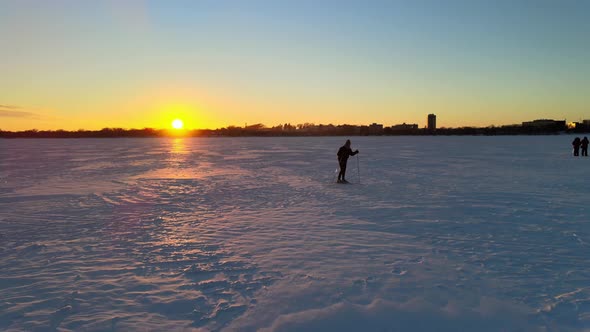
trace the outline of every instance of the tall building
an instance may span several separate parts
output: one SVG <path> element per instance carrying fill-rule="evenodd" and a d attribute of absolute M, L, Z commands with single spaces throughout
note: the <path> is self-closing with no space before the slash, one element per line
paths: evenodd
<path fill-rule="evenodd" d="M 427 125 L 428 123 L 427 127 L 429 131 L 435 131 L 436 129 L 436 115 L 434 114 L 428 114 Z"/>

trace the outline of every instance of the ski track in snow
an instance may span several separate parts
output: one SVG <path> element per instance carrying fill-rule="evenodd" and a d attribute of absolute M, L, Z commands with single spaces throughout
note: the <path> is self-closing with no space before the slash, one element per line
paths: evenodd
<path fill-rule="evenodd" d="M 231 138 L 0 140 L 0 331 L 65 331 L 192 330 L 213 331 L 467 331 L 590 331 L 590 234 L 588 206 L 590 159 L 569 156 L 569 136 L 523 137 L 352 137 L 353 147 L 360 149 L 360 185 L 356 157 L 350 158 L 347 177 L 354 185 L 334 185 L 337 149 L 346 138 Z"/>

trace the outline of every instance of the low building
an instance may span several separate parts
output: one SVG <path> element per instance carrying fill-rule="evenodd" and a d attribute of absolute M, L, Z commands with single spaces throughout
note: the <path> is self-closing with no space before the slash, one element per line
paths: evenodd
<path fill-rule="evenodd" d="M 550 130 L 565 130 L 567 127 L 566 121 L 564 120 L 540 119 L 524 122 L 521 124 L 523 128 L 535 129 Z"/>
<path fill-rule="evenodd" d="M 590 120 L 584 120 L 581 122 L 572 122 L 567 124 L 567 128 L 570 130 L 574 130 L 576 132 L 586 132 L 590 130 Z"/>
<path fill-rule="evenodd" d="M 368 133 L 371 135 L 379 135 L 383 134 L 383 126 L 382 124 L 372 123 L 372 124 L 368 126 Z"/>
<path fill-rule="evenodd" d="M 400 131 L 417 130 L 418 128 L 418 124 L 407 124 L 404 122 L 403 124 L 399 124 L 392 126 L 391 125 L 391 130 L 394 131 Z"/>

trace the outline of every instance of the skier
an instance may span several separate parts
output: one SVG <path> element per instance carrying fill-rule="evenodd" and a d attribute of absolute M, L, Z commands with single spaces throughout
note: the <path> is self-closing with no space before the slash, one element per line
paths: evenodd
<path fill-rule="evenodd" d="M 573 149 L 573 155 L 575 156 L 579 156 L 579 151 L 581 143 L 581 141 L 579 137 L 576 137 L 572 143 Z"/>
<path fill-rule="evenodd" d="M 358 148 L 354 153 L 350 147 L 352 141 L 347 140 L 344 146 L 340 147 L 337 154 L 340 170 L 338 177 L 337 183 L 348 183 L 345 178 L 346 169 L 347 165 L 347 161 L 350 156 L 353 156 L 359 153 Z"/>
<path fill-rule="evenodd" d="M 586 136 L 582 139 L 581 143 L 582 155 L 583 156 L 588 156 L 588 148 L 589 142 L 590 142 Z"/>

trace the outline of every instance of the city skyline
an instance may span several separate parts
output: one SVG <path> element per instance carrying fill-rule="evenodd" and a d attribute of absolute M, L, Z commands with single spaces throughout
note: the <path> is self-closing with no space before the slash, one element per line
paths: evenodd
<path fill-rule="evenodd" d="M 231 126 L 214 129 L 188 129 L 184 128 L 182 121 L 178 119 L 173 122 L 172 128 L 165 129 L 147 128 L 103 128 L 99 130 L 40 130 L 10 131 L 0 130 L 0 138 L 101 138 L 124 137 L 185 137 L 246 136 L 372 136 L 441 135 L 445 136 L 452 135 L 485 135 L 489 136 L 504 135 L 525 135 L 590 133 L 590 120 L 568 123 L 564 120 L 538 119 L 510 125 L 479 127 L 470 126 L 453 128 L 443 127 L 436 127 L 436 114 L 428 114 L 428 123 L 426 127 L 421 127 L 417 124 L 402 123 L 389 126 L 377 123 L 360 125 L 340 124 L 322 124 L 306 123 L 293 125 L 289 123 L 281 124 L 274 126 L 267 126 L 261 123 L 241 126 Z"/>
<path fill-rule="evenodd" d="M 128 1 L 124 3 L 111 1 L 84 2 L 59 0 L 52 3 L 8 0 L 0 3 L 0 38 L 5 41 L 0 60 L 0 129 L 12 131 L 27 130 L 126 128 L 170 128 L 174 119 L 181 119 L 187 129 L 212 129 L 247 123 L 263 123 L 269 126 L 287 123 L 348 123 L 358 125 L 376 122 L 388 125 L 415 123 L 426 127 L 426 114 L 437 114 L 437 127 L 508 125 L 541 118 L 577 121 L 590 118 L 590 65 L 586 60 L 590 55 L 590 46 L 584 41 L 590 30 L 590 3 L 577 1 L 422 1 L 326 1 L 322 2 L 256 1 L 245 3 L 233 1 Z"/>

